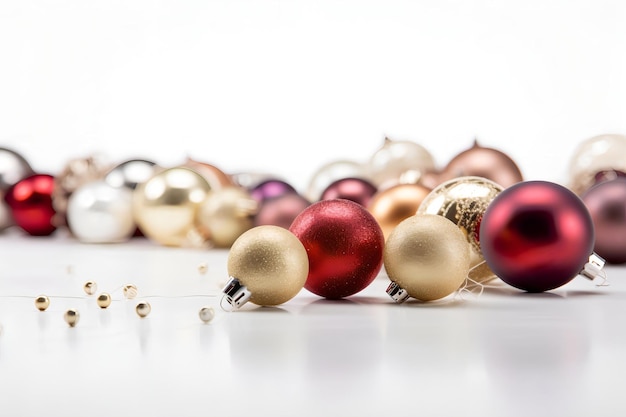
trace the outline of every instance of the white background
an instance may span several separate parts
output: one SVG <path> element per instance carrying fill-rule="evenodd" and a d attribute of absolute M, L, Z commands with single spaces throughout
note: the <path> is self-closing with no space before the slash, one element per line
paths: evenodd
<path fill-rule="evenodd" d="M 130 157 L 146 157 L 164 165 L 178 165 L 187 155 L 214 164 L 229 173 L 260 171 L 275 173 L 302 189 L 320 165 L 335 159 L 366 160 L 382 143 L 384 137 L 413 140 L 427 147 L 441 167 L 478 137 L 483 145 L 499 148 L 513 157 L 527 178 L 567 182 L 567 162 L 578 142 L 602 133 L 626 132 L 626 3 L 618 1 L 516 1 L 348 1 L 250 1 L 234 0 L 212 1 L 66 1 L 29 0 L 0 3 L 0 144 L 21 151 L 37 171 L 57 172 L 68 159 L 98 152 L 114 160 Z"/>

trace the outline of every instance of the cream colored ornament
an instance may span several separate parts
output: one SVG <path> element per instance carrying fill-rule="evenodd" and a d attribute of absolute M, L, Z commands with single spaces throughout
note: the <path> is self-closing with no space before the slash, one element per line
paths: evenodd
<path fill-rule="evenodd" d="M 461 287 L 467 278 L 470 264 L 469 248 L 465 237 L 458 227 L 441 216 L 431 215 L 414 215 L 402 221 L 389 236 L 384 249 L 384 267 L 392 283 L 387 290 L 388 294 L 397 302 L 404 302 L 409 296 L 424 301 L 432 301 L 446 297 Z"/>
<path fill-rule="evenodd" d="M 133 194 L 133 212 L 135 220 L 142 232 L 149 238 L 163 245 L 182 247 L 200 247 L 205 246 L 207 237 L 199 229 L 198 214 L 201 206 L 210 190 L 210 186 L 202 176 L 189 168 L 175 167 L 159 172 L 147 181 L 137 187 Z"/>
<path fill-rule="evenodd" d="M 319 201 L 324 191 L 331 184 L 338 180 L 348 178 L 354 178 L 369 179 L 368 168 L 367 166 L 359 162 L 348 160 L 335 160 L 322 165 L 314 174 L 310 179 L 305 196 L 309 201 L 314 202 Z"/>
<path fill-rule="evenodd" d="M 611 179 L 611 172 L 614 172 L 614 176 L 626 174 L 626 136 L 617 134 L 605 134 L 590 138 L 579 144 L 571 158 L 569 164 L 569 188 L 575 193 L 580 196 L 596 183 L 596 176 L 601 173 L 607 173 L 608 179 Z"/>
<path fill-rule="evenodd" d="M 418 183 L 422 175 L 435 169 L 435 163 L 434 159 L 428 150 L 415 142 L 403 140 L 392 140 L 386 137 L 383 144 L 371 157 L 368 164 L 369 176 L 379 190 L 401 183 Z"/>

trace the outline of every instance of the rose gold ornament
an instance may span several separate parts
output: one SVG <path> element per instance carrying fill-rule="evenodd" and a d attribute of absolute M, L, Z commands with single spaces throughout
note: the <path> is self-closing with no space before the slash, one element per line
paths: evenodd
<path fill-rule="evenodd" d="M 616 172 L 613 177 L 619 176 L 619 173 L 626 173 L 626 136 L 617 134 L 604 134 L 587 139 L 579 144 L 571 158 L 569 164 L 569 183 L 568 188 L 578 195 L 581 195 L 598 181 L 598 174 L 614 171 Z"/>
<path fill-rule="evenodd" d="M 232 179 L 224 172 L 215 166 L 207 163 L 198 161 L 190 158 L 187 158 L 186 162 L 181 166 L 187 167 L 199 173 L 207 182 L 214 191 L 223 187 L 231 186 L 235 185 Z"/>
<path fill-rule="evenodd" d="M 405 140 L 392 140 L 386 137 L 383 144 L 371 157 L 368 164 L 369 176 L 374 185 L 380 190 L 401 183 L 417 183 L 424 174 L 435 170 L 435 163 L 434 159 L 428 150 L 424 147 L 414 142 Z"/>

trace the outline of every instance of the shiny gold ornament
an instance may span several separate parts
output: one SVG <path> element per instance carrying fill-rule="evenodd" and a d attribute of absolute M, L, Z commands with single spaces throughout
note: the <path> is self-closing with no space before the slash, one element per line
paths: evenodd
<path fill-rule="evenodd" d="M 105 309 L 109 307 L 112 301 L 110 294 L 102 292 L 97 298 L 97 304 L 100 308 Z"/>
<path fill-rule="evenodd" d="M 133 284 L 125 284 L 123 288 L 123 294 L 126 299 L 133 299 L 137 296 L 138 292 L 138 291 L 137 287 Z"/>
<path fill-rule="evenodd" d="M 201 247 L 205 245 L 207 237 L 198 228 L 198 214 L 201 206 L 210 190 L 210 186 L 202 176 L 189 168 L 177 167 L 159 172 L 146 182 L 138 186 L 133 195 L 133 211 L 135 219 L 141 231 L 149 238 L 163 245 L 182 247 Z"/>
<path fill-rule="evenodd" d="M 252 198 L 249 192 L 240 187 L 229 186 L 218 190 L 213 190 L 208 193 L 206 199 L 201 205 L 198 218 L 200 224 L 204 229 L 213 245 L 217 247 L 225 248 L 230 247 L 237 238 L 246 231 L 253 227 L 253 215 L 258 211 L 258 204 L 256 200 Z"/>
<path fill-rule="evenodd" d="M 580 196 L 595 184 L 597 179 L 598 174 L 607 173 L 607 178 L 611 179 L 611 171 L 614 176 L 626 174 L 626 136 L 615 134 L 605 134 L 590 138 L 579 144 L 571 158 L 569 164 L 569 183 L 568 187 L 575 193 Z"/>
<path fill-rule="evenodd" d="M 151 310 L 151 306 L 148 302 L 144 301 L 142 301 L 137 304 L 135 309 L 138 316 L 142 318 L 144 318 L 150 314 Z"/>
<path fill-rule="evenodd" d="M 398 184 L 378 192 L 377 192 L 369 203 L 368 210 L 374 217 L 380 225 L 386 239 L 395 227 L 403 220 L 415 214 L 420 205 L 427 195 L 430 193 L 431 189 L 419 184 Z"/>
<path fill-rule="evenodd" d="M 44 311 L 48 308 L 50 304 L 50 298 L 44 295 L 37 296 L 34 302 L 36 308 L 40 311 Z"/>
<path fill-rule="evenodd" d="M 427 149 L 420 145 L 414 142 L 405 140 L 392 140 L 386 137 L 383 144 L 371 157 L 368 165 L 369 175 L 374 184 L 380 190 L 401 183 L 417 183 L 424 174 L 435 170 L 435 162 L 433 157 Z"/>
<path fill-rule="evenodd" d="M 309 182 L 305 196 L 308 201 L 314 202 L 319 201 L 324 191 L 333 183 L 338 180 L 348 178 L 359 178 L 367 180 L 369 179 L 368 167 L 359 162 L 348 160 L 335 160 L 322 165 L 312 176 Z"/>
<path fill-rule="evenodd" d="M 202 307 L 199 311 L 199 317 L 202 322 L 207 323 L 211 322 L 213 319 L 215 315 L 214 309 L 213 308 L 209 306 L 204 306 L 206 307 Z"/>
<path fill-rule="evenodd" d="M 97 290 L 97 283 L 93 281 L 87 281 L 83 286 L 83 288 L 84 292 L 88 295 L 94 295 Z"/>
<path fill-rule="evenodd" d="M 80 316 L 77 310 L 73 309 L 68 309 L 64 314 L 64 319 L 67 324 L 71 327 L 75 327 L 79 320 Z"/>
<path fill-rule="evenodd" d="M 187 158 L 186 162 L 182 165 L 199 173 L 207 182 L 214 191 L 224 187 L 234 186 L 234 183 L 231 177 L 215 166 L 210 164 Z"/>
<path fill-rule="evenodd" d="M 248 300 L 258 305 L 272 306 L 284 303 L 294 297 L 303 287 L 309 271 L 309 265 L 307 252 L 298 238 L 286 229 L 278 226 L 265 225 L 253 228 L 244 233 L 235 241 L 230 250 L 227 263 L 227 268 L 231 279 L 223 291 L 227 300 L 234 308 L 238 308 Z"/>
<path fill-rule="evenodd" d="M 469 272 L 470 258 L 469 249 L 465 237 L 458 227 L 441 216 L 431 215 L 414 215 L 402 221 L 389 236 L 384 249 L 384 267 L 392 283 L 388 292 L 396 301 L 401 302 L 405 300 L 407 295 L 423 301 L 430 301 L 443 298 L 457 290 L 465 281 Z M 395 298 L 396 294 L 405 294 L 400 298 Z"/>
<path fill-rule="evenodd" d="M 485 211 L 491 202 L 504 188 L 498 184 L 483 177 L 469 177 L 461 177 L 442 183 L 430 192 L 417 210 L 417 214 L 432 214 L 445 217 L 457 226 L 462 232 L 470 246 L 470 264 L 472 269 L 485 261 L 480 247 L 479 234 L 480 222 Z M 495 274 L 488 268 L 477 268 L 470 273 L 470 277 L 477 282 L 485 282 L 495 278 Z"/>

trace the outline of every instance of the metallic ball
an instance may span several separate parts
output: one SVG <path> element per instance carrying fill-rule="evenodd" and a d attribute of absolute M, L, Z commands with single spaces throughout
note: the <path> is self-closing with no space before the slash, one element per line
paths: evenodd
<path fill-rule="evenodd" d="M 25 178 L 34 174 L 34 173 L 30 165 L 22 155 L 10 149 L 0 147 L 0 193 L 7 190 L 8 188 Z"/>
<path fill-rule="evenodd" d="M 286 194 L 291 194 L 297 192 L 293 186 L 284 181 L 275 179 L 268 179 L 250 189 L 250 196 L 260 203 L 262 203 L 267 199 L 279 197 Z"/>
<path fill-rule="evenodd" d="M 97 304 L 100 308 L 104 309 L 108 308 L 111 304 L 112 300 L 110 294 L 104 292 L 97 296 Z"/>
<path fill-rule="evenodd" d="M 288 229 L 291 225 L 294 219 L 305 209 L 310 205 L 309 201 L 299 194 L 291 193 L 267 199 L 263 202 L 254 218 L 254 226 L 269 225 L 274 225 Z"/>
<path fill-rule="evenodd" d="M 191 169 L 182 167 L 176 167 L 159 172 L 146 182 L 139 185 L 133 194 L 133 211 L 134 217 L 141 231 L 149 238 L 163 245 L 172 246 L 201 247 L 205 245 L 207 237 L 202 234 L 198 228 L 198 215 L 201 206 L 211 188 L 203 177 Z"/>
<path fill-rule="evenodd" d="M 215 315 L 214 309 L 213 308 L 209 306 L 204 306 L 206 307 L 202 307 L 199 311 L 199 317 L 202 322 L 207 323 L 211 322 L 213 319 Z"/>
<path fill-rule="evenodd" d="M 386 243 L 384 251 L 384 267 L 390 279 L 406 291 L 411 297 L 424 301 L 430 301 L 440 299 L 447 296 L 457 290 L 465 281 L 468 275 L 470 264 L 470 251 L 465 237 L 459 228 L 442 216 L 423 214 L 425 215 L 414 215 L 402 221 L 391 233 Z"/>
<path fill-rule="evenodd" d="M 233 186 L 234 183 L 231 177 L 215 166 L 207 163 L 188 158 L 182 167 L 188 167 L 202 176 L 208 183 L 211 189 L 216 190 L 224 187 Z"/>
<path fill-rule="evenodd" d="M 347 160 L 336 160 L 325 164 L 319 168 L 313 175 L 310 180 L 306 192 L 304 196 L 311 202 L 315 202 L 320 200 L 323 192 L 331 184 L 339 179 L 348 178 L 358 178 L 369 179 L 368 167 L 358 162 Z"/>
<path fill-rule="evenodd" d="M 48 308 L 50 304 L 50 298 L 44 295 L 37 296 L 34 302 L 36 308 L 40 311 L 44 311 Z"/>
<path fill-rule="evenodd" d="M 5 200 L 11 210 L 12 217 L 20 228 L 32 236 L 47 236 L 53 233 L 57 227 L 53 222 L 55 211 L 52 198 L 55 181 L 53 176 L 45 174 L 35 174 L 21 180 L 12 186 L 6 191 Z"/>
<path fill-rule="evenodd" d="M 415 183 L 420 179 L 423 174 L 435 170 L 435 162 L 433 157 L 427 149 L 415 142 L 403 140 L 393 140 L 385 138 L 383 145 L 373 153 L 369 161 L 368 166 L 369 177 L 378 189 L 383 189 L 401 183 Z"/>
<path fill-rule="evenodd" d="M 365 207 L 367 207 L 372 198 L 377 191 L 376 187 L 370 182 L 366 180 L 358 178 L 343 178 L 334 182 L 327 187 L 322 194 L 321 200 L 344 199 L 355 202 Z"/>
<path fill-rule="evenodd" d="M 110 170 L 106 175 L 104 179 L 105 182 L 110 185 L 117 188 L 126 188 L 132 190 L 136 189 L 138 185 L 143 183 L 150 179 L 156 173 L 159 168 L 154 162 L 140 159 L 131 159 L 119 164 Z"/>
<path fill-rule="evenodd" d="M 386 239 L 397 225 L 402 221 L 416 213 L 421 203 L 432 190 L 420 184 L 399 184 L 378 192 L 374 195 L 367 208 L 380 225 Z"/>
<path fill-rule="evenodd" d="M 126 299 L 133 299 L 138 295 L 138 291 L 137 287 L 133 284 L 125 284 L 123 288 L 123 294 Z"/>
<path fill-rule="evenodd" d="M 568 188 L 578 195 L 582 195 L 587 190 L 596 183 L 596 175 L 601 172 L 612 171 L 626 172 L 626 136 L 615 134 L 604 134 L 587 139 L 579 144 L 572 156 L 569 163 L 569 183 Z"/>
<path fill-rule="evenodd" d="M 144 318 L 148 316 L 150 314 L 151 310 L 151 306 L 149 303 L 145 301 L 140 301 L 142 302 L 138 302 L 135 308 L 136 313 L 139 317 Z"/>
<path fill-rule="evenodd" d="M 228 255 L 227 268 L 230 276 L 238 279 L 251 293 L 250 301 L 258 305 L 264 305 L 271 306 L 281 304 L 293 298 L 303 287 L 309 271 L 309 264 L 306 250 L 298 238 L 286 229 L 276 226 L 267 225 L 253 228 L 242 234 L 233 244 Z"/>
<path fill-rule="evenodd" d="M 79 312 L 77 310 L 73 309 L 68 309 L 64 314 L 64 319 L 67 324 L 71 327 L 75 327 L 78 322 L 80 318 Z"/>
<path fill-rule="evenodd" d="M 133 217 L 132 200 L 132 191 L 126 188 L 114 187 L 102 180 L 98 180 L 86 184 L 80 187 L 71 194 L 68 200 L 67 213 L 67 223 L 74 236 L 82 242 L 91 243 L 114 243 L 128 241 L 137 229 Z"/>
<path fill-rule="evenodd" d="M 83 288 L 84 292 L 88 295 L 94 295 L 97 290 L 97 283 L 93 281 L 87 281 L 83 286 Z"/>

